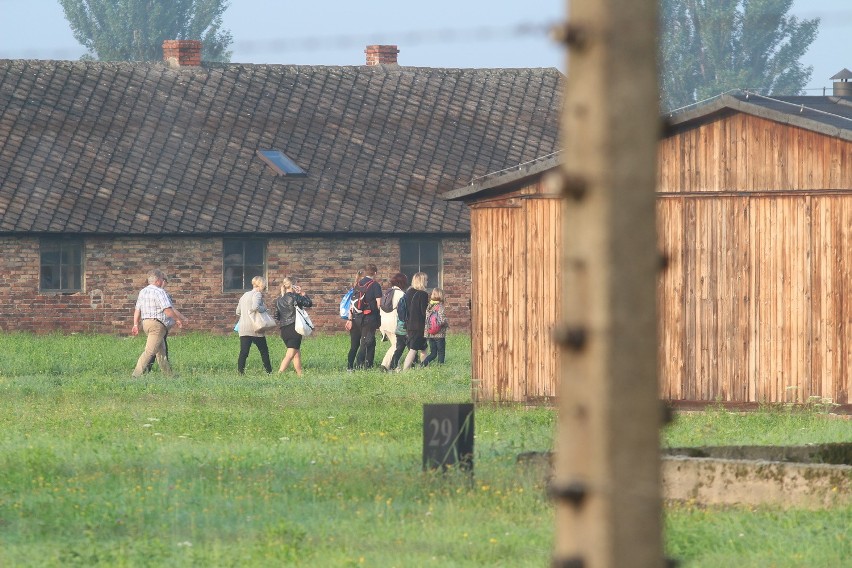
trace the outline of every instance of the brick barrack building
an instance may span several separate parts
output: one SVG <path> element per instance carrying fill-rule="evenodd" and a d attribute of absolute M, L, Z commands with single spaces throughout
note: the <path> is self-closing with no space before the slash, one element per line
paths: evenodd
<path fill-rule="evenodd" d="M 564 77 L 555 69 L 444 69 L 399 66 L 396 46 L 367 46 L 367 65 L 347 67 L 203 63 L 198 41 L 165 41 L 163 62 L 0 61 L 0 329 L 127 334 L 135 299 L 150 267 L 161 267 L 169 277 L 169 289 L 195 330 L 230 332 L 237 300 L 256 273 L 269 277 L 271 302 L 283 275 L 296 275 L 315 300 L 313 319 L 323 331 L 339 331 L 338 303 L 361 263 L 374 261 L 384 282 L 400 268 L 409 275 L 421 269 L 445 289 L 455 330 L 470 329 L 470 220 L 465 204 L 441 200 L 440 195 L 490 173 L 509 169 L 558 150 L 558 118 Z"/>

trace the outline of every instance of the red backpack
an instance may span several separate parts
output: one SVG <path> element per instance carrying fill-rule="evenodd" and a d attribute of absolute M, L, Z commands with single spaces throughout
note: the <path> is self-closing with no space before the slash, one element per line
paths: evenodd
<path fill-rule="evenodd" d="M 437 309 L 432 311 L 426 321 L 426 333 L 430 335 L 435 335 L 441 331 L 441 322 L 438 310 Z"/>

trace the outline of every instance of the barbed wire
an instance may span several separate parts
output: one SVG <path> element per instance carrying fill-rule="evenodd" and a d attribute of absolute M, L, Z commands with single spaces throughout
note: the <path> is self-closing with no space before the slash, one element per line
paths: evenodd
<path fill-rule="evenodd" d="M 253 51 L 313 51 L 323 49 L 346 49 L 374 44 L 393 44 L 409 46 L 433 43 L 462 42 L 483 42 L 536 36 L 546 39 L 555 22 L 546 23 L 536 22 L 526 22 L 508 26 L 486 26 L 471 28 L 428 30 L 417 30 L 389 33 L 378 33 L 359 35 L 318 36 L 298 38 L 287 38 L 257 41 L 239 41 L 234 43 L 234 48 L 246 53 Z"/>
<path fill-rule="evenodd" d="M 325 51 L 350 51 L 376 44 L 393 44 L 405 49 L 421 46 L 454 43 L 464 43 L 479 44 L 489 42 L 531 39 L 553 43 L 551 32 L 560 19 L 545 22 L 539 21 L 523 22 L 511 25 L 400 31 L 379 31 L 363 34 L 354 34 L 276 38 L 271 39 L 236 41 L 229 46 L 229 50 L 237 54 L 242 61 L 255 55 L 275 53 L 280 56 L 293 53 L 309 53 Z M 18 45 L 14 52 L 0 47 L 0 58 L 22 58 L 77 59 L 87 51 L 82 46 L 68 47 L 23 46 Z M 794 15 L 800 19 L 821 18 L 820 27 L 835 28 L 852 24 L 852 9 L 828 11 L 812 11 Z M 819 92 L 828 87 L 812 87 L 802 90 Z"/>
<path fill-rule="evenodd" d="M 462 43 L 479 43 L 523 39 L 542 39 L 550 42 L 550 32 L 557 21 L 549 22 L 526 22 L 505 26 L 484 26 L 469 28 L 452 28 L 395 32 L 374 32 L 367 34 L 293 37 L 261 40 L 236 41 L 229 46 L 229 50 L 240 53 L 243 57 L 259 53 L 278 52 L 284 53 L 297 52 L 314 52 L 332 50 L 349 50 L 377 44 L 394 44 L 405 48 L 433 44 Z M 73 48 L 24 48 L 16 50 L 16 53 L 39 54 L 50 54 L 59 59 L 78 56 L 85 49 L 80 46 Z M 10 51 L 0 48 L 0 57 L 5 57 Z"/>
<path fill-rule="evenodd" d="M 377 31 L 369 34 L 354 35 L 307 36 L 299 38 L 282 38 L 259 40 L 236 41 L 231 47 L 247 54 L 271 51 L 311 51 L 347 49 L 353 46 L 383 43 L 403 43 L 410 45 L 446 42 L 481 42 L 512 38 L 535 37 L 548 38 L 550 31 L 558 20 L 547 22 L 524 22 L 513 25 L 499 26 L 484 26 L 472 28 L 453 28 L 396 32 Z M 838 10 L 818 10 L 786 14 L 801 19 L 821 18 L 820 26 L 832 28 L 849 25 L 852 21 L 852 8 Z M 79 53 L 83 46 L 43 49 L 35 46 L 24 46 L 21 50 L 30 53 L 39 51 L 55 53 Z M 0 55 L 10 50 L 0 49 Z"/>
<path fill-rule="evenodd" d="M 292 37 L 257 40 L 238 40 L 228 47 L 233 51 L 237 51 L 243 56 L 272 52 L 312 52 L 332 50 L 343 50 L 375 44 L 394 44 L 406 47 L 447 43 L 479 43 L 515 39 L 540 39 L 550 41 L 550 32 L 559 20 L 554 20 L 547 22 L 522 22 L 514 25 L 399 31 L 390 32 L 378 31 L 367 34 Z M 834 28 L 849 25 L 852 21 L 852 9 L 804 12 L 800 14 L 789 14 L 801 19 L 821 18 L 820 27 Z M 50 54 L 58 58 L 77 57 L 86 50 L 82 46 L 51 48 L 35 45 L 18 47 L 14 53 L 39 54 Z M 0 57 L 7 57 L 12 51 L 0 48 Z"/>

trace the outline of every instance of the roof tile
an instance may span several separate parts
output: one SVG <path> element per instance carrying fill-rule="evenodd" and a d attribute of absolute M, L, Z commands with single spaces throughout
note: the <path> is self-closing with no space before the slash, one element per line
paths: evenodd
<path fill-rule="evenodd" d="M 442 201 L 438 194 L 468 183 L 473 178 L 557 151 L 562 75 L 554 69 L 441 69 L 398 67 L 338 67 L 229 64 L 177 70 L 160 63 L 116 63 L 2 60 L 0 72 L 0 231 L 10 233 L 35 231 L 115 234 L 380 233 L 461 233 L 469 231 L 468 210 L 462 203 Z M 308 172 L 307 178 L 289 179 L 276 174 L 254 155 L 257 148 L 279 148 Z"/>

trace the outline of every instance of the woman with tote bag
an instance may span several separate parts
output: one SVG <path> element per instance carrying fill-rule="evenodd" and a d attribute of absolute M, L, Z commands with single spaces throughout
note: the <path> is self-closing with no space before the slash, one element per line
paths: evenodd
<path fill-rule="evenodd" d="M 307 296 L 302 294 L 301 286 L 295 284 L 295 279 L 291 277 L 285 277 L 282 281 L 280 288 L 280 295 L 275 304 L 275 318 L 278 322 L 280 330 L 280 336 L 287 349 L 286 353 L 279 367 L 278 373 L 284 373 L 291 361 L 297 376 L 302 377 L 302 369 L 300 348 L 303 335 L 296 330 L 297 310 L 312 307 L 312 300 Z"/>
<path fill-rule="evenodd" d="M 246 362 L 251 345 L 255 344 L 260 352 L 264 367 L 268 374 L 272 374 L 272 369 L 265 334 L 269 329 L 275 329 L 277 325 L 268 313 L 267 309 L 264 303 L 262 292 L 266 289 L 266 279 L 261 276 L 255 276 L 252 280 L 253 289 L 245 293 L 240 299 L 236 309 L 236 315 L 240 317 L 237 325 L 240 338 L 240 351 L 238 359 L 238 374 L 244 374 Z M 268 322 L 262 322 L 264 314 L 272 324 L 271 328 L 268 327 Z"/>

